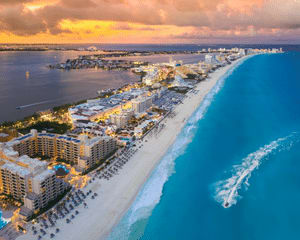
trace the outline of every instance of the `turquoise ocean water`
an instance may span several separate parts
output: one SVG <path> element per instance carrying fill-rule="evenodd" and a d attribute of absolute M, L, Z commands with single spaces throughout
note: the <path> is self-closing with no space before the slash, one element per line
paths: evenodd
<path fill-rule="evenodd" d="M 110 240 L 134 239 L 149 240 L 180 240 L 184 239 L 219 240 L 263 240 L 300 239 L 300 106 L 300 53 L 290 52 L 284 54 L 255 56 L 247 60 L 218 82 L 202 104 L 189 120 L 174 144 L 162 160 L 146 183 L 127 213 L 109 236 Z"/>

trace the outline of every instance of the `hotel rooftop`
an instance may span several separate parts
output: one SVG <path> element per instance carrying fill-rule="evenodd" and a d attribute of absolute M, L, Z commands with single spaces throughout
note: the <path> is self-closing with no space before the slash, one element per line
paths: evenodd
<path fill-rule="evenodd" d="M 107 98 L 102 98 L 90 100 L 87 101 L 87 103 L 81 104 L 69 109 L 69 112 L 73 122 L 79 120 L 89 120 L 98 115 L 106 111 L 108 111 L 118 107 L 126 103 L 139 96 L 146 94 L 148 92 L 144 89 L 131 88 L 130 91 L 126 91 L 121 93 L 115 94 Z"/>

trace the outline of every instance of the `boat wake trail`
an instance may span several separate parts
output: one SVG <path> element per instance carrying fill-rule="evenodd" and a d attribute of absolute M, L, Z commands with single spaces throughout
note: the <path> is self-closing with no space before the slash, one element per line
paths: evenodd
<path fill-rule="evenodd" d="M 56 100 L 58 99 L 54 100 L 50 100 L 39 102 L 26 105 L 23 105 L 16 108 L 18 109 L 22 109 L 30 107 L 44 104 L 54 102 L 58 101 Z"/>
<path fill-rule="evenodd" d="M 270 155 L 284 150 L 288 150 L 292 147 L 294 143 L 298 141 L 296 137 L 296 132 L 284 138 L 280 138 L 260 148 L 256 151 L 250 154 L 245 158 L 243 160 L 241 164 L 233 166 L 232 172 L 232 176 L 225 180 L 220 181 L 215 184 L 215 195 L 214 197 L 217 202 L 221 203 L 224 208 L 228 208 L 237 203 L 237 200 L 242 197 L 238 193 L 238 192 L 244 184 L 246 188 L 249 184 L 248 181 L 251 176 L 252 172 L 259 167 L 263 160 L 266 160 Z"/>

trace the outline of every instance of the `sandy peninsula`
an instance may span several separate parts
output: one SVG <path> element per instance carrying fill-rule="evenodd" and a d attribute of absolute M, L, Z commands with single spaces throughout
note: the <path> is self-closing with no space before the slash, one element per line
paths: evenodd
<path fill-rule="evenodd" d="M 196 90 L 198 90 L 197 94 L 189 93 L 182 103 L 175 107 L 175 116 L 171 118 L 168 117 L 162 121 L 166 126 L 156 137 L 149 135 L 144 138 L 143 145 L 122 169 L 113 177 L 107 181 L 103 179 L 99 180 L 98 178 L 82 190 L 85 191 L 91 190 L 99 195 L 94 200 L 87 198 L 86 202 L 89 208 L 85 208 L 81 205 L 75 209 L 80 212 L 68 225 L 65 219 L 60 219 L 56 222 L 56 226 L 60 228 L 60 232 L 56 234 L 54 239 L 59 240 L 81 240 L 85 239 L 92 240 L 98 240 L 105 239 L 109 234 L 113 227 L 117 224 L 127 211 L 136 197 L 139 191 L 162 158 L 173 143 L 188 119 L 199 106 L 204 98 L 221 78 L 229 71 L 246 59 L 245 57 L 225 67 L 219 69 L 212 73 L 209 78 L 197 85 Z M 37 239 L 37 235 L 33 235 L 31 229 L 26 234 L 18 238 L 18 240 L 28 240 Z M 55 233 L 55 226 L 52 232 Z"/>

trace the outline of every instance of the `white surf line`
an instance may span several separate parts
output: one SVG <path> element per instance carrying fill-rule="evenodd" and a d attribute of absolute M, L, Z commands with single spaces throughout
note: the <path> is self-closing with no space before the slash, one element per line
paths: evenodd
<path fill-rule="evenodd" d="M 258 168 L 260 164 L 262 159 L 267 156 L 279 147 L 281 147 L 281 145 L 284 141 L 293 136 L 293 134 L 284 138 L 280 138 L 274 141 L 269 144 L 262 147 L 255 152 L 250 154 L 243 160 L 242 164 L 238 165 L 234 167 L 235 172 L 231 178 L 225 180 L 218 183 L 217 184 L 215 199 L 222 204 L 223 208 L 228 208 L 237 202 L 236 198 L 238 197 L 238 192 L 243 182 L 247 183 L 248 178 L 250 177 L 252 172 L 257 168 Z M 287 145 L 287 147 L 291 147 L 292 143 Z"/>

